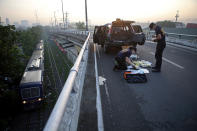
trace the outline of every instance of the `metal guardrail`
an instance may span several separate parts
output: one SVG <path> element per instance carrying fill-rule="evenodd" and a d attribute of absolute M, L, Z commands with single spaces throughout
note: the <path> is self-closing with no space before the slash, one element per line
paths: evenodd
<path fill-rule="evenodd" d="M 196 38 L 197 40 L 197 35 L 193 35 L 183 34 L 171 33 L 165 33 L 168 35 L 172 35 L 179 36 L 180 39 L 182 36 L 183 36 Z"/>
<path fill-rule="evenodd" d="M 60 126 L 62 118 L 63 118 L 68 101 L 71 91 L 75 82 L 75 80 L 79 72 L 80 65 L 83 60 L 83 57 L 84 53 L 87 48 L 89 43 L 90 33 L 87 33 L 86 31 L 87 37 L 85 41 L 75 62 L 73 67 L 71 69 L 69 75 L 63 88 L 56 103 L 50 116 L 45 126 L 44 131 L 57 131 Z"/>
<path fill-rule="evenodd" d="M 166 33 L 166 41 L 169 42 L 181 45 L 190 47 L 195 48 L 197 48 L 197 35 L 181 34 L 174 33 L 170 33 L 166 32 L 165 35 Z M 147 40 L 151 40 L 153 35 L 155 35 L 155 32 L 153 31 L 150 31 L 146 32 L 146 34 Z"/>

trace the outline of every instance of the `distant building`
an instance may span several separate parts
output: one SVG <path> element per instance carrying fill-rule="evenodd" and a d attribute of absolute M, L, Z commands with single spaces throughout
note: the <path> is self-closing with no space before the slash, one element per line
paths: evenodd
<path fill-rule="evenodd" d="M 186 27 L 184 23 L 180 22 L 175 22 L 176 29 L 177 28 L 185 28 Z"/>
<path fill-rule="evenodd" d="M 187 28 L 197 28 L 197 23 L 187 23 L 186 29 Z"/>
<path fill-rule="evenodd" d="M 0 18 L 0 25 L 4 25 L 3 24 L 1 17 Z"/>
<path fill-rule="evenodd" d="M 6 25 L 9 25 L 10 23 L 9 19 L 7 17 L 6 19 Z"/>
<path fill-rule="evenodd" d="M 32 26 L 36 26 L 40 25 L 40 23 L 32 23 Z"/>
<path fill-rule="evenodd" d="M 28 20 L 21 20 L 21 26 L 24 27 L 28 27 L 29 25 L 29 24 Z"/>
<path fill-rule="evenodd" d="M 18 22 L 14 22 L 13 24 L 13 26 L 14 24 L 17 29 L 19 27 L 19 23 Z"/>

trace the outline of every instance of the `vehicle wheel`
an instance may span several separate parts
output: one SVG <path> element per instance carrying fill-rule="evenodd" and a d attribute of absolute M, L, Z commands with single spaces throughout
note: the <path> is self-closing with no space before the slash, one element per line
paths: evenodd
<path fill-rule="evenodd" d="M 108 47 L 109 49 L 108 45 L 104 44 L 103 49 L 105 53 L 108 53 Z"/>

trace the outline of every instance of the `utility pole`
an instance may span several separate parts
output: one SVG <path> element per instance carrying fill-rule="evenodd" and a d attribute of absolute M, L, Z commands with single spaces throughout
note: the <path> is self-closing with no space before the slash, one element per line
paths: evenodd
<path fill-rule="evenodd" d="M 55 23 L 54 28 L 57 32 L 57 21 L 55 11 L 54 12 L 54 17 Z"/>
<path fill-rule="evenodd" d="M 65 29 L 65 26 L 64 15 L 63 2 L 63 0 L 61 0 L 62 5 L 62 9 L 63 19 L 63 29 Z"/>
<path fill-rule="evenodd" d="M 37 10 L 35 10 L 36 23 L 37 25 L 38 23 L 38 19 Z"/>
<path fill-rule="evenodd" d="M 177 12 L 177 13 L 175 17 L 176 19 L 176 23 L 178 21 L 179 13 L 178 9 Z"/>
<path fill-rule="evenodd" d="M 57 22 L 55 12 L 54 10 L 54 15 L 55 25 L 56 27 Z"/>
<path fill-rule="evenodd" d="M 4 22 L 3 22 L 1 18 L 2 18 L 0 15 L 0 25 L 3 25 Z"/>
<path fill-rule="evenodd" d="M 54 29 L 53 26 L 53 21 L 51 16 L 51 21 L 52 31 L 51 29 L 52 33 Z"/>
<path fill-rule="evenodd" d="M 2 24 L 1 20 L 1 16 L 0 19 L 0 26 Z"/>
<path fill-rule="evenodd" d="M 88 22 L 87 9 L 87 0 L 85 0 L 85 12 L 86 24 L 86 31 L 88 31 Z"/>
<path fill-rule="evenodd" d="M 66 12 L 65 15 L 66 13 L 66 28 L 68 28 L 68 14 L 70 13 Z"/>

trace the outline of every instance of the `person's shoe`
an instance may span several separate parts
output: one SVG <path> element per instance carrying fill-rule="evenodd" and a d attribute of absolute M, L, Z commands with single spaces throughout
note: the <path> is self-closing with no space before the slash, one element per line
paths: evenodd
<path fill-rule="evenodd" d="M 154 68 L 156 69 L 152 69 L 152 72 L 161 72 L 161 70 L 159 69 Z"/>
<path fill-rule="evenodd" d="M 153 69 L 157 69 L 157 67 L 155 65 L 154 67 L 150 67 Z"/>
<path fill-rule="evenodd" d="M 113 71 L 118 71 L 118 68 L 115 66 L 114 65 Z"/>

